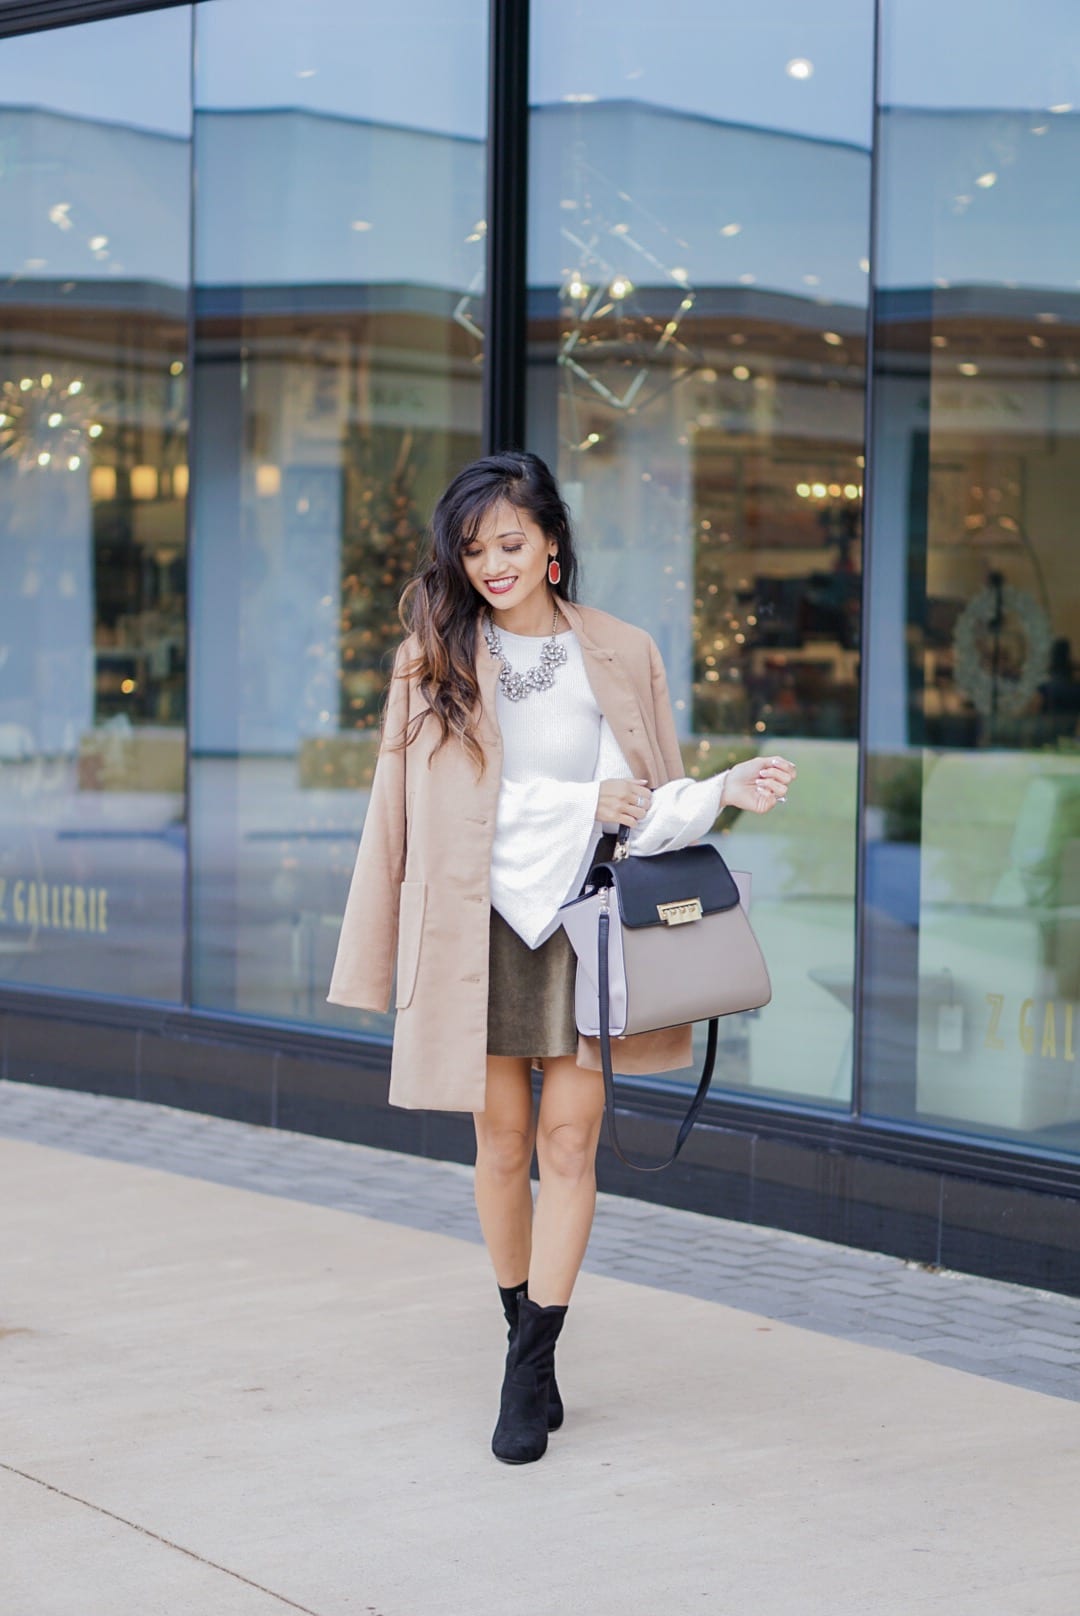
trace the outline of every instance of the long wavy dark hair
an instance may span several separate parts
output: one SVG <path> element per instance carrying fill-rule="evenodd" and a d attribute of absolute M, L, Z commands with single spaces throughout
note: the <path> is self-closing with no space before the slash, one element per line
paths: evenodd
<path fill-rule="evenodd" d="M 549 541 L 555 542 L 562 575 L 552 591 L 561 598 L 575 601 L 578 573 L 569 512 L 551 470 L 536 454 L 505 451 L 480 458 L 461 469 L 446 489 L 433 512 L 420 569 L 403 591 L 399 607 L 402 625 L 420 641 L 417 655 L 401 671 L 405 677 L 416 678 L 428 709 L 414 716 L 399 744 L 407 745 L 430 716 L 440 725 L 441 734 L 435 750 L 456 737 L 482 774 L 486 763 L 477 736 L 479 689 L 475 671 L 477 617 L 484 607 L 463 566 L 462 551 L 471 543 L 488 512 L 502 500 L 533 519 Z"/>

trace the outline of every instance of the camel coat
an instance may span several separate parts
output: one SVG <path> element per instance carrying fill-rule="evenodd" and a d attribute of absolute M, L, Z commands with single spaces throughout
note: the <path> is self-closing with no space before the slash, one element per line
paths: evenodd
<path fill-rule="evenodd" d="M 487 764 L 482 778 L 456 741 L 435 750 L 439 726 L 427 720 L 407 750 L 381 747 L 347 901 L 327 1000 L 334 1004 L 382 1012 L 389 1010 L 396 964 L 396 1013 L 389 1101 L 399 1107 L 457 1111 L 481 1111 L 485 1105 L 490 863 L 501 774 L 502 746 L 495 705 L 498 665 L 488 649 L 477 620 L 476 668 L 481 693 L 478 738 Z M 656 788 L 684 772 L 662 659 L 648 633 L 597 608 L 559 602 L 579 641 L 591 687 L 632 771 Z M 691 1028 L 678 1027 L 622 1038 L 616 1043 L 618 1071 L 638 1075 L 687 1066 L 691 1060 Z M 383 743 L 399 738 L 410 716 L 424 707 L 416 687 L 396 671 L 416 650 L 411 635 L 398 650 L 383 725 Z M 580 1038 L 578 1064 L 600 1069 L 599 1040 Z"/>

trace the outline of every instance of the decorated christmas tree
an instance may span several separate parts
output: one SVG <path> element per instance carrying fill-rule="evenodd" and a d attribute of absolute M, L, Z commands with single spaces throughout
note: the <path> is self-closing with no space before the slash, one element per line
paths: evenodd
<path fill-rule="evenodd" d="M 401 592 L 415 569 L 424 526 L 415 492 L 418 470 L 411 431 L 395 434 L 356 427 L 346 445 L 340 637 L 342 658 L 340 719 L 342 727 L 364 729 L 377 726 L 392 652 L 403 636 L 397 610 Z"/>

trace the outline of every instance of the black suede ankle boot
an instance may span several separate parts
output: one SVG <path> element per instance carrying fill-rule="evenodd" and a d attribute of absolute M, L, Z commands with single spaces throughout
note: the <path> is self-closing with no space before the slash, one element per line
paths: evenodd
<path fill-rule="evenodd" d="M 492 1451 L 502 1462 L 515 1464 L 537 1461 L 546 1452 L 548 1436 L 547 1408 L 555 1345 L 567 1314 L 567 1306 L 554 1305 L 542 1308 L 523 1294 L 519 1299 L 518 1322 L 512 1336 L 507 1356 L 498 1421 L 492 1439 Z"/>
<path fill-rule="evenodd" d="M 508 1344 L 512 1343 L 513 1335 L 517 1325 L 520 1298 L 528 1295 L 527 1280 L 515 1287 L 499 1287 L 504 1313 L 508 1326 Z M 549 1432 L 559 1429 L 564 1421 L 564 1406 L 557 1384 L 553 1366 L 549 1384 L 547 1414 L 547 1426 Z"/>

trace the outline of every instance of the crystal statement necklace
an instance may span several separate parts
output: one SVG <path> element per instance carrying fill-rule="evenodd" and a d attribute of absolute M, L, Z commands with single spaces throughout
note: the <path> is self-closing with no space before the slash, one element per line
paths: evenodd
<path fill-rule="evenodd" d="M 490 653 L 500 661 L 499 684 L 507 698 L 512 701 L 522 700 L 530 691 L 549 689 L 554 682 L 556 668 L 567 661 L 567 650 L 557 643 L 558 606 L 554 611 L 552 632 L 541 648 L 539 663 L 522 674 L 514 670 L 506 659 L 501 640 L 490 615 L 484 614 L 483 631 Z"/>

